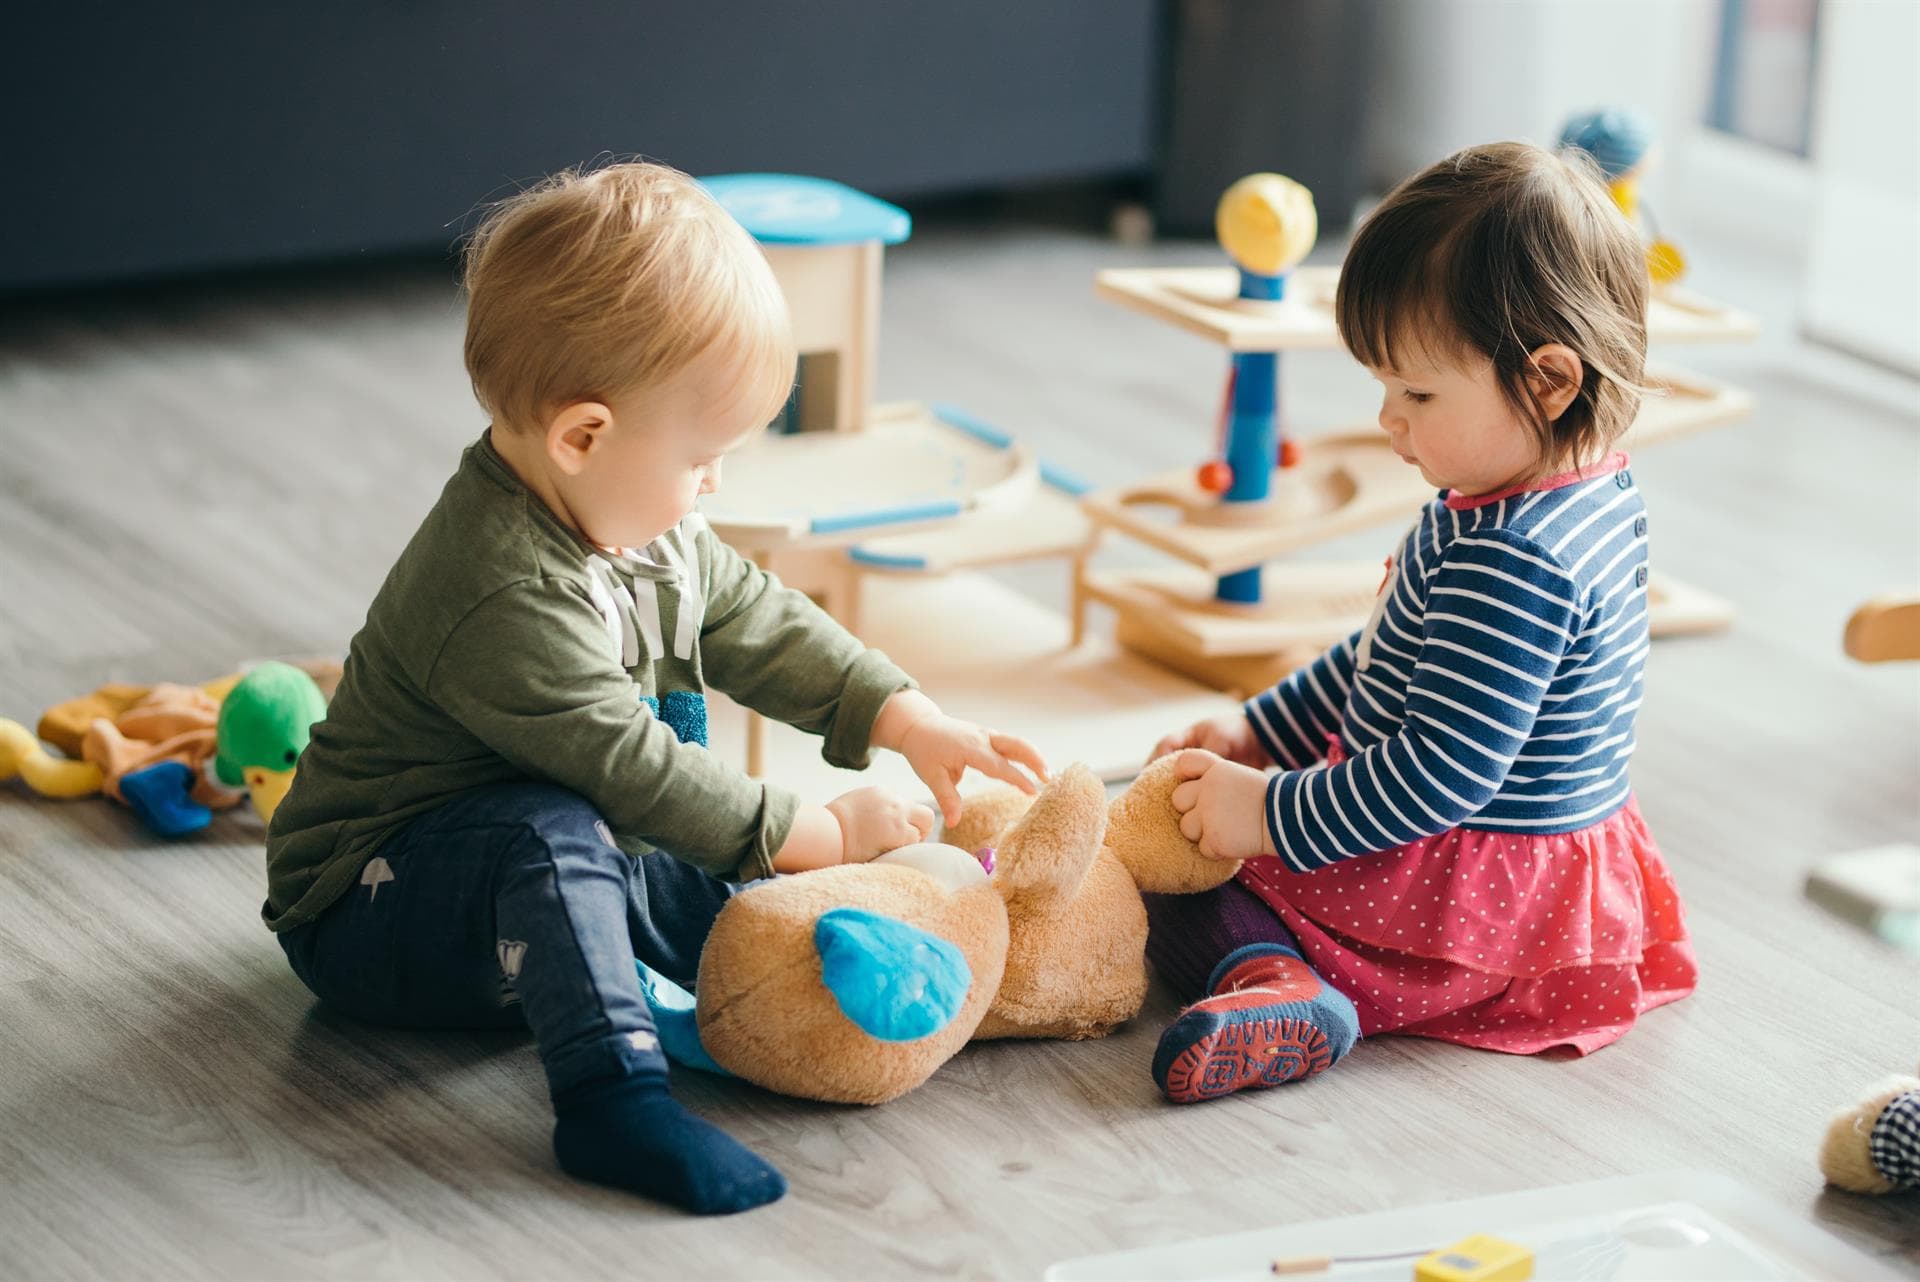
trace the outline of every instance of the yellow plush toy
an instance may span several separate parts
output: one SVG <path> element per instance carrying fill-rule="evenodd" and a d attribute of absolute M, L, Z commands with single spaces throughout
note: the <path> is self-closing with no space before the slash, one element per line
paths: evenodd
<path fill-rule="evenodd" d="M 878 1104 L 912 1090 L 971 1038 L 1103 1036 L 1138 1012 L 1148 985 L 1144 954 L 1147 924 L 1141 892 L 1194 893 L 1228 881 L 1239 865 L 1205 859 L 1181 833 L 1170 797 L 1178 778 L 1165 757 L 1109 805 L 1102 783 L 1082 765 L 1063 771 L 1032 800 L 1009 788 L 968 799 L 964 819 L 939 842 L 910 847 L 874 861 L 774 880 L 737 896 L 720 914 L 702 955 L 694 1014 L 703 1051 L 724 1070 L 781 1093 L 838 1102 Z M 969 850 L 991 846 L 991 874 Z"/>

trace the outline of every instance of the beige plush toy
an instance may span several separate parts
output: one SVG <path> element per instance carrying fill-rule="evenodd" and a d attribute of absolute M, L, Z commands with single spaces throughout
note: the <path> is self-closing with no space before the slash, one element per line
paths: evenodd
<path fill-rule="evenodd" d="M 1820 1165 L 1827 1180 L 1836 1187 L 1859 1193 L 1881 1194 L 1920 1187 L 1920 1077 L 1894 1076 L 1879 1083 L 1862 1100 L 1838 1111 L 1831 1120 L 1820 1153 Z"/>
<path fill-rule="evenodd" d="M 704 1051 L 729 1072 L 781 1093 L 830 1101 L 877 1104 L 912 1090 L 971 1038 L 1102 1036 L 1137 1013 L 1147 989 L 1143 891 L 1190 894 L 1228 881 L 1239 865 L 1205 859 L 1181 833 L 1170 797 L 1179 780 L 1165 757 L 1109 805 L 1102 783 L 1082 765 L 1061 772 L 1032 800 L 1009 788 L 968 799 L 963 819 L 940 842 L 907 848 L 869 864 L 843 866 L 772 881 L 739 895 L 720 914 L 701 958 L 695 1014 Z M 993 848 L 991 875 L 969 850 Z"/>

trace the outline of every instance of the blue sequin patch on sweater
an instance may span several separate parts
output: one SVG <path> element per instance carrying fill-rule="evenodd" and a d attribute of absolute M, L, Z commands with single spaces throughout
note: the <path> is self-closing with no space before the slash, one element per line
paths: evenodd
<path fill-rule="evenodd" d="M 663 700 L 654 696 L 641 696 L 641 700 L 652 709 L 656 717 L 672 729 L 681 742 L 705 747 L 709 745 L 709 727 L 707 705 L 703 694 L 693 691 L 677 690 L 667 692 Z"/>

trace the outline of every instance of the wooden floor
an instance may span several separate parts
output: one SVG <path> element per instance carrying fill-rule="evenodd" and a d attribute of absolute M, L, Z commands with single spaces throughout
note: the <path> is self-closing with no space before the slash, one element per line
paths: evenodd
<path fill-rule="evenodd" d="M 1839 389 L 1782 334 L 1792 319 L 1761 287 L 1769 265 L 1727 260 L 1701 284 L 1767 315 L 1773 336 L 1751 349 L 1675 354 L 1753 388 L 1761 408 L 1751 424 L 1660 447 L 1637 461 L 1660 566 L 1729 594 L 1744 613 L 1734 633 L 1655 649 L 1634 777 L 1690 905 L 1705 978 L 1700 992 L 1589 1060 L 1526 1060 L 1383 1038 L 1311 1084 L 1179 1110 L 1157 1102 L 1146 1065 L 1169 1002 L 1158 990 L 1136 1024 L 1102 1043 L 997 1044 L 964 1052 L 921 1091 L 875 1111 L 817 1106 L 686 1073 L 676 1084 L 686 1101 L 780 1164 L 794 1189 L 781 1205 L 716 1225 L 565 1180 L 552 1167 L 543 1084 L 525 1038 L 376 1032 L 318 1010 L 256 919 L 264 885 L 258 825 L 239 815 L 182 844 L 160 844 L 108 803 L 49 804 L 0 785 L 0 1277 L 1032 1278 L 1056 1258 L 1319 1217 L 1682 1166 L 1721 1172 L 1920 1276 L 1920 1201 L 1822 1193 L 1813 1158 L 1825 1115 L 1871 1081 L 1920 1062 L 1920 968 L 1821 915 L 1799 893 L 1807 863 L 1822 852 L 1920 837 L 1920 666 L 1856 668 L 1839 654 L 1840 625 L 1857 599 L 1920 580 L 1920 431 L 1910 406 Z M 257 279 L 13 307 L 0 316 L 0 712 L 22 719 L 104 680 L 208 677 L 247 657 L 338 650 L 479 420 L 459 369 L 460 307 L 443 265 Z M 952 401 L 1033 439 L 1056 464 L 1106 483 L 1202 458 L 1223 371 L 1217 351 L 1093 299 L 1097 265 L 1209 261 L 1204 247 L 1125 250 L 1070 231 L 1000 227 L 931 230 L 889 257 L 881 394 Z M 1289 367 L 1294 422 L 1313 426 L 1369 416 L 1371 385 L 1338 354 L 1313 354 Z M 1391 529 L 1330 547 L 1328 555 L 1379 554 Z M 1011 581 L 1058 598 L 1061 574 L 1051 566 Z"/>

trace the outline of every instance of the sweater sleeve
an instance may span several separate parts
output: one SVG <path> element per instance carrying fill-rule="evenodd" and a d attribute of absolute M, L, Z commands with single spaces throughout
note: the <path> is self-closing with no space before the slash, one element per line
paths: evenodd
<path fill-rule="evenodd" d="M 700 559 L 706 573 L 706 606 L 700 641 L 704 674 L 707 683 L 752 710 L 824 738 L 823 757 L 841 768 L 864 769 L 870 762 L 872 728 L 889 696 L 916 683 L 880 651 L 869 649 L 803 593 L 782 586 L 777 578 L 746 559 L 703 525 L 700 530 Z"/>
<path fill-rule="evenodd" d="M 1270 689 L 1245 702 L 1244 712 L 1273 763 L 1290 770 L 1305 769 L 1325 757 L 1327 739 L 1339 731 L 1346 701 L 1354 679 L 1354 655 L 1360 632 L 1356 632 L 1328 650 L 1310 664 L 1295 670 Z"/>
<path fill-rule="evenodd" d="M 1425 604 L 1420 648 L 1407 691 L 1405 718 L 1392 735 L 1333 767 L 1277 774 L 1267 786 L 1266 818 L 1275 849 L 1291 869 L 1305 872 L 1444 832 L 1471 818 L 1494 799 L 1531 731 L 1549 684 L 1580 626 L 1580 593 L 1571 575 L 1549 552 L 1522 536 L 1499 530 L 1454 540 L 1434 574 Z"/>
<path fill-rule="evenodd" d="M 427 694 L 481 743 L 526 774 L 565 786 L 593 803 L 619 838 L 648 844 L 724 880 L 745 881 L 771 875 L 773 860 L 791 828 L 798 803 L 796 796 L 751 779 L 698 745 L 685 744 L 638 699 L 630 677 L 610 653 L 599 613 L 585 594 L 562 580 L 536 579 L 513 584 L 482 601 L 457 624 L 442 647 L 426 680 Z"/>

